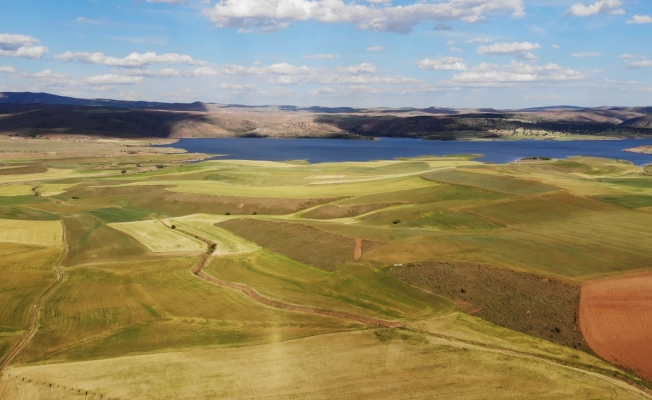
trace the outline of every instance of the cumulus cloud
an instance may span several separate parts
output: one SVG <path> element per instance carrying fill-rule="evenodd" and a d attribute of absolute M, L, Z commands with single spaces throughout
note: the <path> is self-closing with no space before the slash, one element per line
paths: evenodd
<path fill-rule="evenodd" d="M 479 84 L 483 86 L 494 84 L 533 82 L 580 80 L 589 78 L 585 73 L 575 70 L 565 68 L 553 63 L 545 65 L 533 65 L 514 61 L 510 64 L 506 65 L 499 65 L 484 63 L 472 68 L 468 71 L 457 74 L 452 77 L 451 81 L 460 84 Z"/>
<path fill-rule="evenodd" d="M 386 49 L 385 48 L 384 46 L 370 46 L 372 47 L 367 47 L 366 50 L 368 52 L 380 52 Z"/>
<path fill-rule="evenodd" d="M 336 59 L 340 57 L 340 55 L 336 54 L 316 54 L 312 55 L 303 55 L 302 58 L 307 59 Z"/>
<path fill-rule="evenodd" d="M 650 60 L 642 60 L 638 61 L 630 62 L 629 65 L 630 68 L 645 68 L 652 67 L 652 61 Z"/>
<path fill-rule="evenodd" d="M 632 19 L 627 21 L 628 24 L 652 24 L 652 17 L 649 15 L 634 15 Z"/>
<path fill-rule="evenodd" d="M 442 57 L 434 59 L 428 59 L 428 58 L 421 60 L 418 64 L 421 69 L 443 70 L 460 71 L 468 70 L 463 59 L 458 57 Z"/>
<path fill-rule="evenodd" d="M 122 85 L 135 84 L 142 83 L 145 79 L 141 76 L 131 76 L 115 74 L 104 74 L 102 75 L 92 76 L 85 79 L 84 81 L 89 84 L 96 85 L 113 85 L 117 84 Z"/>
<path fill-rule="evenodd" d="M 557 44 L 553 44 L 550 46 L 554 49 L 558 49 L 561 47 Z"/>
<path fill-rule="evenodd" d="M 0 66 L 0 72 L 5 73 L 14 73 L 18 71 L 13 67 L 9 66 Z"/>
<path fill-rule="evenodd" d="M 205 62 L 193 59 L 191 56 L 174 53 L 163 54 L 159 55 L 153 52 L 141 53 L 134 52 L 123 58 L 112 57 L 99 52 L 94 53 L 82 52 L 71 52 L 69 51 L 62 54 L 56 55 L 53 59 L 66 62 L 74 61 L 86 63 L 118 67 L 139 67 L 152 64 L 179 64 L 200 65 L 205 64 Z"/>
<path fill-rule="evenodd" d="M 609 15 L 621 15 L 626 12 L 621 8 L 622 2 L 619 0 L 601 0 L 589 5 L 585 5 L 582 3 L 577 3 L 569 8 L 566 13 L 566 15 L 581 17 L 591 16 L 600 14 Z"/>
<path fill-rule="evenodd" d="M 536 56 L 530 52 L 541 47 L 538 43 L 524 42 L 514 42 L 510 43 L 498 43 L 487 46 L 481 46 L 477 48 L 477 53 L 484 55 L 512 55 L 519 58 L 531 60 L 536 58 Z"/>
<path fill-rule="evenodd" d="M 580 53 L 574 52 L 571 55 L 572 57 L 577 58 L 597 57 L 601 56 L 601 53 L 599 52 L 584 52 Z"/>
<path fill-rule="evenodd" d="M 360 29 L 386 32 L 407 33 L 416 25 L 424 21 L 440 21 L 459 20 L 470 23 L 484 22 L 486 15 L 511 13 L 514 17 L 524 16 L 523 0 L 450 0 L 446 2 L 428 3 L 419 3 L 397 6 L 374 4 L 369 5 L 353 3 L 346 3 L 342 0 L 220 0 L 214 7 L 203 11 L 205 16 L 219 27 L 237 27 L 243 29 L 256 29 L 260 32 L 272 32 L 286 28 L 295 22 L 312 20 L 327 23 L 350 23 Z"/>
<path fill-rule="evenodd" d="M 620 59 L 631 59 L 636 58 L 636 56 L 631 54 L 623 54 L 618 57 Z"/>
<path fill-rule="evenodd" d="M 26 35 L 10 34 L 0 34 L 0 56 L 4 56 L 21 58 L 34 59 L 42 58 L 44 54 L 48 52 L 47 47 L 35 45 L 40 41 L 35 38 Z"/>

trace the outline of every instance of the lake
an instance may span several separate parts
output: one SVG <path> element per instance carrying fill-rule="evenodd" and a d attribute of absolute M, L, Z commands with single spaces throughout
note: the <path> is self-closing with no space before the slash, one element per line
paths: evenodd
<path fill-rule="evenodd" d="M 181 139 L 175 144 L 162 146 L 180 148 L 188 151 L 219 155 L 216 159 L 237 159 L 279 161 L 294 160 L 307 160 L 312 163 L 329 162 L 383 160 L 428 155 L 441 156 L 455 154 L 483 154 L 476 160 L 493 163 L 507 163 L 527 157 L 548 157 L 561 159 L 573 156 L 588 156 L 628 160 L 637 165 L 652 164 L 652 154 L 624 153 L 623 149 L 652 144 L 652 139 L 605 140 L 553 141 L 522 140 L 518 141 L 431 141 L 416 139 L 394 138 L 382 138 L 376 140 L 310 139 L 210 138 L 207 139 Z"/>

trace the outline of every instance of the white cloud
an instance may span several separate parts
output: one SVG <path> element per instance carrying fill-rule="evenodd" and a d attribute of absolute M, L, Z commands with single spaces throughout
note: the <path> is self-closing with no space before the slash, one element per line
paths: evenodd
<path fill-rule="evenodd" d="M 533 65 L 514 61 L 510 64 L 506 65 L 499 65 L 484 63 L 472 68 L 468 71 L 457 74 L 452 77 L 451 81 L 455 83 L 472 84 L 478 84 L 482 86 L 487 86 L 493 84 L 556 81 L 578 80 L 587 79 L 589 76 L 579 71 L 565 68 L 553 63 L 545 65 Z"/>
<path fill-rule="evenodd" d="M 618 57 L 620 59 L 631 59 L 636 58 L 636 56 L 631 54 L 623 54 Z"/>
<path fill-rule="evenodd" d="M 531 60 L 537 58 L 530 52 L 541 47 L 538 43 L 524 42 L 513 42 L 511 43 L 498 43 L 487 46 L 481 46 L 477 48 L 477 54 L 502 55 L 512 55 L 521 58 Z"/>
<path fill-rule="evenodd" d="M 426 3 L 419 3 L 400 6 L 346 3 L 342 0 L 221 0 L 212 8 L 204 11 L 205 16 L 219 27 L 235 27 L 249 29 L 255 28 L 260 32 L 272 32 L 286 28 L 295 22 L 312 20 L 327 23 L 351 23 L 360 29 L 386 32 L 407 33 L 416 25 L 424 21 L 438 21 L 459 20 L 471 23 L 483 22 L 487 15 L 510 13 L 516 18 L 524 15 L 523 0 L 448 0 L 448 2 Z"/>
<path fill-rule="evenodd" d="M 631 62 L 629 64 L 629 67 L 634 68 L 645 68 L 652 67 L 652 60 L 643 60 L 639 61 Z"/>
<path fill-rule="evenodd" d="M 456 47 L 450 47 L 448 50 L 452 52 L 463 52 L 463 49 Z"/>
<path fill-rule="evenodd" d="M 190 75 L 197 76 L 214 76 L 220 74 L 218 73 L 220 72 L 215 69 L 208 67 L 202 67 L 192 70 Z"/>
<path fill-rule="evenodd" d="M 463 43 L 470 44 L 485 43 L 489 43 L 493 41 L 492 39 L 488 38 L 472 38 L 474 39 L 467 40 Z"/>
<path fill-rule="evenodd" d="M 132 76 L 151 77 L 173 77 L 182 76 L 183 74 L 182 72 L 176 69 L 170 68 L 158 70 L 136 69 L 128 70 L 126 74 Z"/>
<path fill-rule="evenodd" d="M 0 56 L 4 56 L 21 58 L 34 59 L 42 58 L 44 54 L 48 52 L 47 47 L 34 45 L 39 42 L 38 39 L 24 35 L 4 34 L 0 34 Z"/>
<path fill-rule="evenodd" d="M 434 59 L 428 59 L 428 58 L 421 60 L 418 64 L 421 69 L 445 70 L 458 71 L 462 71 L 467 70 L 466 66 L 463 59 L 458 57 L 441 57 Z"/>
<path fill-rule="evenodd" d="M 14 73 L 18 71 L 13 67 L 9 66 L 0 66 L 0 72 L 5 73 Z"/>
<path fill-rule="evenodd" d="M 572 57 L 577 58 L 597 57 L 601 56 L 601 53 L 599 52 L 585 52 L 579 53 L 573 52 L 571 55 Z"/>
<path fill-rule="evenodd" d="M 652 24 L 652 17 L 649 15 L 635 15 L 632 19 L 627 21 L 628 24 Z"/>
<path fill-rule="evenodd" d="M 336 59 L 340 57 L 340 55 L 336 54 L 316 54 L 312 55 L 303 55 L 302 58 L 307 59 Z"/>
<path fill-rule="evenodd" d="M 104 74 L 102 75 L 92 76 L 85 79 L 84 82 L 94 85 L 110 85 L 119 84 L 123 85 L 128 84 L 137 84 L 143 82 L 144 78 L 140 76 L 130 76 L 115 74 Z"/>
<path fill-rule="evenodd" d="M 619 0 L 601 0 L 589 5 L 585 5 L 582 3 L 577 3 L 569 8 L 565 14 L 580 17 L 584 17 L 601 14 L 610 15 L 621 15 L 626 12 L 620 8 L 623 3 Z"/>
<path fill-rule="evenodd" d="M 54 56 L 54 59 L 66 62 L 75 61 L 92 64 L 120 67 L 138 67 L 153 64 L 178 64 L 201 65 L 206 63 L 193 59 L 191 56 L 172 53 L 158 55 L 154 52 L 140 53 L 134 52 L 123 58 L 111 57 L 99 52 L 94 53 L 82 52 L 71 52 L 70 51 Z"/>
<path fill-rule="evenodd" d="M 552 44 L 551 47 L 554 49 L 560 49 L 560 46 L 556 44 Z"/>
<path fill-rule="evenodd" d="M 380 52 L 386 49 L 385 48 L 384 46 L 370 46 L 372 47 L 367 47 L 366 50 L 368 52 Z"/>

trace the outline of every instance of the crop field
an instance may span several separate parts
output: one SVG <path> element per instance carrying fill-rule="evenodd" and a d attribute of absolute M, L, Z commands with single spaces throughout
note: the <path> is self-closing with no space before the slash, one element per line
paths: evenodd
<path fill-rule="evenodd" d="M 652 181 L 645 169 L 620 161 L 578 157 L 565 160 L 530 160 L 502 165 L 479 163 L 470 156 L 432 157 L 366 162 L 324 163 L 227 160 L 195 162 L 201 155 L 163 153 L 142 142 L 89 140 L 87 153 L 81 144 L 53 140 L 54 151 L 35 139 L 40 152 L 20 153 L 27 142 L 12 141 L 0 168 L 0 400 L 18 399 L 283 398 L 452 398 L 651 399 L 652 384 L 646 350 L 622 345 L 629 338 L 641 348 L 652 341 L 645 310 L 647 281 L 637 279 L 652 266 Z"/>
<path fill-rule="evenodd" d="M 190 238 L 168 227 L 161 222 L 156 220 L 149 221 L 127 222 L 110 224 L 109 226 L 118 230 L 131 236 L 147 247 L 150 251 L 155 252 L 202 251 L 205 246 L 201 241 Z"/>
<path fill-rule="evenodd" d="M 61 222 L 57 221 L 24 221 L 5 219 L 0 219 L 0 242 L 8 242 L 39 246 L 60 246 L 62 243 L 62 229 Z"/>

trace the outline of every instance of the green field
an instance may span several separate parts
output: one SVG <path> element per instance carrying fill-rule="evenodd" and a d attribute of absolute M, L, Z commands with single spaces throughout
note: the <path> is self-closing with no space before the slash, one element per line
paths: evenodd
<path fill-rule="evenodd" d="M 311 164 L 304 162 L 212 161 L 185 163 L 192 155 L 128 155 L 117 141 L 89 144 L 97 153 L 82 154 L 76 147 L 63 158 L 4 163 L 0 179 L 0 363 L 17 345 L 19 350 L 0 374 L 0 399 L 147 398 L 481 398 L 651 398 L 640 390 L 652 384 L 595 357 L 575 329 L 580 285 L 587 280 L 645 270 L 652 264 L 652 181 L 644 169 L 619 161 L 577 157 L 566 160 L 536 160 L 500 165 L 478 163 L 465 156 L 420 158 L 392 161 Z M 33 315 L 32 306 L 57 280 L 57 270 L 64 276 Z M 31 317 L 37 317 L 33 337 L 29 335 Z"/>

